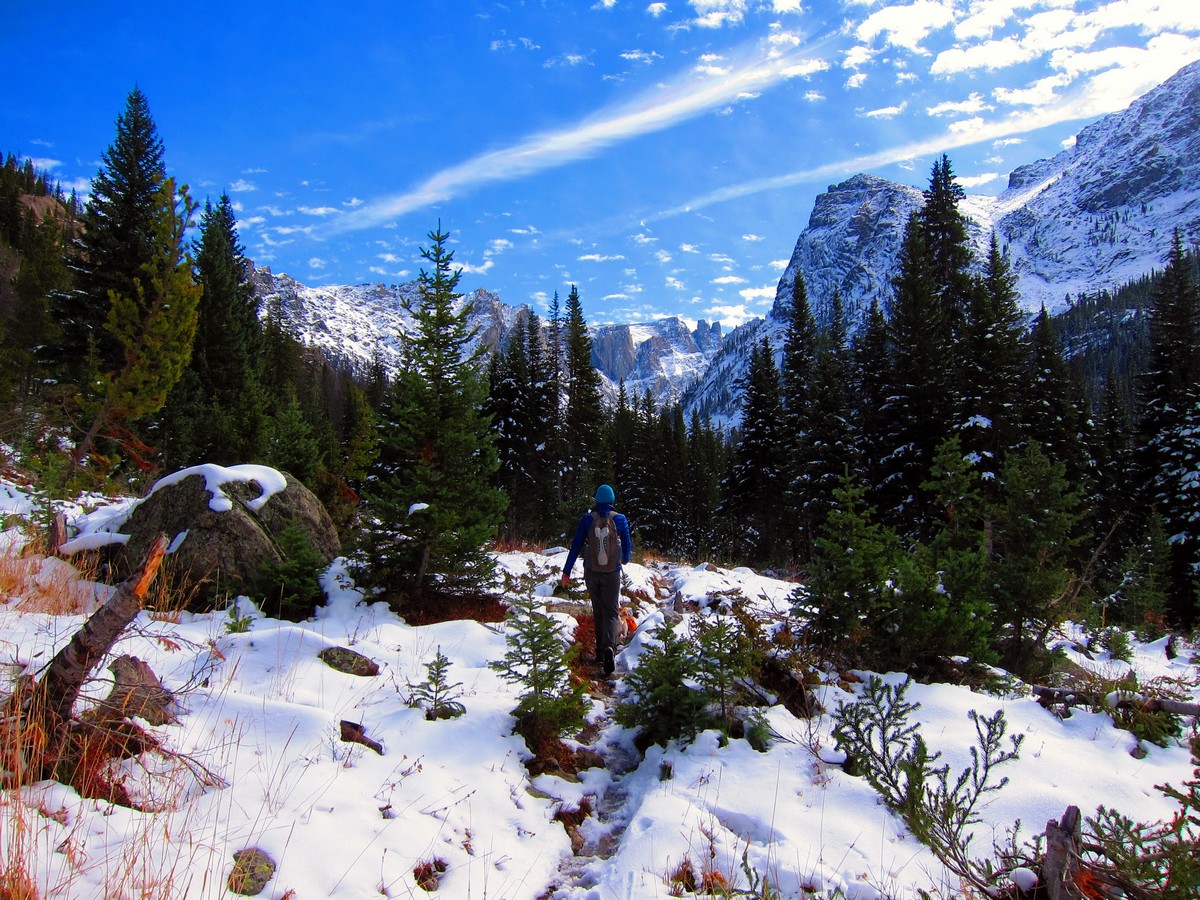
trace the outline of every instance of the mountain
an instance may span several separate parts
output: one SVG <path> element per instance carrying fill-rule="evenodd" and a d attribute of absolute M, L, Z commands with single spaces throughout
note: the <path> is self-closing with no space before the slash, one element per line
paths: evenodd
<path fill-rule="evenodd" d="M 388 285 L 378 283 L 347 286 L 309 287 L 284 274 L 275 275 L 268 267 L 254 267 L 251 280 L 263 311 L 276 310 L 289 329 L 308 345 L 320 349 L 334 364 L 365 373 L 378 355 L 386 370 L 393 373 L 400 361 L 399 336 L 412 330 L 412 318 L 403 310 L 406 302 L 416 303 L 420 292 L 417 281 Z M 592 327 L 593 361 L 602 374 L 602 392 L 613 401 L 623 380 L 629 398 L 639 398 L 647 389 L 658 403 L 678 400 L 689 385 L 700 379 L 723 344 L 720 324 L 701 321 L 692 329 L 682 318 L 670 317 L 650 323 Z M 471 349 L 482 347 L 487 354 L 504 343 L 521 309 L 502 302 L 497 295 L 483 289 L 464 294 L 460 302 L 470 310 L 469 319 L 476 333 Z"/>
<path fill-rule="evenodd" d="M 983 259 L 994 230 L 1010 260 L 1024 307 L 1063 310 L 1070 297 L 1117 287 L 1162 266 L 1175 227 L 1188 242 L 1200 241 L 1200 64 L 1189 65 L 1119 113 L 1106 116 L 1080 131 L 1073 146 L 1055 156 L 1015 169 L 999 196 L 968 195 L 961 204 L 978 259 Z M 875 297 L 886 303 L 905 222 L 924 202 L 920 189 L 859 173 L 819 195 L 777 287 L 775 303 L 765 319 L 752 320 L 723 337 L 719 325 L 701 321 L 692 329 L 682 318 L 592 328 L 594 360 L 603 377 L 605 394 L 612 400 L 622 380 L 631 400 L 648 390 L 658 403 L 682 400 L 688 415 L 694 409 L 723 425 L 738 421 L 739 380 L 744 374 L 750 345 L 766 337 L 779 352 L 796 272 L 802 272 L 819 322 L 835 289 L 840 290 L 852 327 Z M 363 371 L 378 354 L 391 370 L 398 360 L 397 336 L 412 326 L 400 302 L 416 296 L 417 282 L 314 288 L 260 267 L 253 276 L 264 309 L 275 303 L 300 337 L 339 362 Z M 504 340 L 519 311 L 486 290 L 464 296 L 479 330 L 477 341 L 490 350 Z"/>
<path fill-rule="evenodd" d="M 1200 61 L 1186 67 L 1122 111 L 1105 117 L 1079 131 L 1074 145 L 1055 156 L 1013 170 L 1006 189 L 997 196 L 968 195 L 961 204 L 977 258 L 984 259 L 994 229 L 1011 263 L 1022 304 L 1031 311 L 1043 306 L 1061 312 L 1072 296 L 1114 289 L 1163 265 L 1174 229 L 1179 228 L 1187 244 L 1200 241 Z M 777 287 L 775 303 L 765 320 L 748 323 L 732 334 L 707 374 L 685 397 L 685 405 L 727 422 L 737 420 L 736 395 L 728 386 L 744 373 L 749 343 L 769 336 L 776 351 L 781 348 L 784 323 L 797 271 L 802 271 L 816 318 L 821 322 L 835 289 L 840 291 L 853 328 L 874 298 L 886 303 L 906 221 L 924 202 L 921 190 L 860 173 L 820 194 Z M 733 393 L 733 406 L 722 401 Z"/>

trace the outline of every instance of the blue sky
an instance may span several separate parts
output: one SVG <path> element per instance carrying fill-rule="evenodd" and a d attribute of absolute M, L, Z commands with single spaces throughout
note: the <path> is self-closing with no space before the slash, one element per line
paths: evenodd
<path fill-rule="evenodd" d="M 544 313 L 549 296 L 578 284 L 587 319 L 595 324 L 679 315 L 733 325 L 764 312 L 818 192 L 862 170 L 923 188 L 934 155 L 947 152 L 968 191 L 997 193 L 1013 167 L 1057 153 L 1088 120 L 1119 109 L 1200 55 L 1200 1 L 1174 0 L 709 0 L 479 3 L 468 0 L 370 0 L 337 4 L 312 0 L 101 4 L 65 0 L 7 0 L 0 44 L 11 84 L 0 107 L 0 150 L 31 157 L 66 184 L 85 192 L 132 86 L 146 93 L 166 148 L 167 166 L 201 200 L 229 191 L 250 258 L 310 285 L 411 281 L 423 265 L 418 251 L 439 219 L 451 238 L 464 289 L 485 288 Z"/>

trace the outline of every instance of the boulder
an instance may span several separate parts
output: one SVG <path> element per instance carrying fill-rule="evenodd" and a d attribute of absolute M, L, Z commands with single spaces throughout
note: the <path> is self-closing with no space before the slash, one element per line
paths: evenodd
<path fill-rule="evenodd" d="M 265 563 L 283 561 L 278 536 L 291 525 L 301 529 L 315 550 L 328 562 L 340 554 L 340 542 L 335 527 L 319 499 L 300 482 L 273 469 L 259 466 L 224 467 L 205 465 L 178 472 L 159 481 L 144 500 L 140 501 L 120 530 L 130 536 L 116 562 L 118 572 L 125 571 L 138 561 L 158 533 L 166 534 L 170 543 L 167 570 L 176 585 L 189 594 L 196 591 L 192 606 L 225 593 L 246 593 Z"/>

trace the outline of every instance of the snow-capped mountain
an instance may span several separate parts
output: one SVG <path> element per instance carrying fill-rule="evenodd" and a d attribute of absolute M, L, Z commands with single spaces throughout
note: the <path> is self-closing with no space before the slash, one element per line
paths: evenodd
<path fill-rule="evenodd" d="M 1022 166 L 1011 173 L 1007 189 L 997 196 L 967 196 L 961 204 L 978 260 L 984 258 L 994 229 L 1013 267 L 1021 303 L 1028 309 L 1062 309 L 1069 297 L 1116 287 L 1163 266 L 1176 227 L 1188 244 L 1200 243 L 1200 64 L 1189 65 L 1122 111 L 1099 120 L 1078 133 L 1075 144 L 1052 158 Z M 777 288 L 775 304 L 766 319 L 748 323 L 732 333 L 704 379 L 686 395 L 685 404 L 723 421 L 737 420 L 737 394 L 729 386 L 744 374 L 751 342 L 769 337 L 777 351 L 781 348 L 785 320 L 797 271 L 802 271 L 815 316 L 821 321 L 835 290 L 840 289 L 852 329 L 874 298 L 886 303 L 906 221 L 924 202 L 921 190 L 860 173 L 820 194 Z"/>
<path fill-rule="evenodd" d="M 335 363 L 362 372 L 369 370 L 377 356 L 387 371 L 394 371 L 400 359 L 399 336 L 412 330 L 412 319 L 404 310 L 404 302 L 418 299 L 418 283 L 309 287 L 284 274 L 276 275 L 267 267 L 254 268 L 252 280 L 264 314 L 274 309 L 305 344 L 317 348 Z M 701 378 L 723 343 L 720 324 L 700 321 L 694 329 L 677 316 L 643 324 L 592 327 L 593 361 L 603 376 L 602 391 L 611 400 L 616 398 L 622 380 L 630 400 L 639 399 L 648 389 L 658 403 L 677 401 L 688 386 Z M 463 295 L 459 302 L 470 310 L 469 320 L 476 333 L 471 348 L 482 346 L 489 353 L 504 343 L 521 309 L 501 302 L 498 296 L 483 289 Z"/>
<path fill-rule="evenodd" d="M 1067 297 L 1116 287 L 1163 265 L 1175 227 L 1190 242 L 1200 241 L 1200 61 L 1186 67 L 1122 111 L 1105 117 L 1078 132 L 1075 144 L 1054 157 L 1022 166 L 1010 174 L 1007 189 L 997 196 L 967 196 L 959 207 L 967 217 L 977 258 L 984 259 L 994 229 L 1014 268 L 1022 304 L 1033 311 L 1045 304 L 1052 312 L 1064 305 Z M 820 316 L 835 289 L 840 289 L 852 322 L 873 299 L 887 300 L 905 222 L 923 203 L 920 190 L 868 175 L 856 175 L 819 196 L 777 288 L 776 308 L 790 300 L 796 270 L 802 271 L 813 307 Z"/>

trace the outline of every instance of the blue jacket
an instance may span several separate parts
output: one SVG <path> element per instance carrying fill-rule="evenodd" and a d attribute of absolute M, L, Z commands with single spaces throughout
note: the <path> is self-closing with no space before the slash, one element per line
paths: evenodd
<path fill-rule="evenodd" d="M 586 541 L 592 525 L 592 510 L 583 515 L 578 524 L 564 568 L 562 572 L 569 575 Z M 631 555 L 632 541 L 626 516 L 618 512 L 614 512 L 613 518 L 621 543 L 622 555 L 621 564 L 629 563 Z M 612 504 L 600 503 L 595 506 L 594 511 L 603 517 L 613 511 Z"/>

